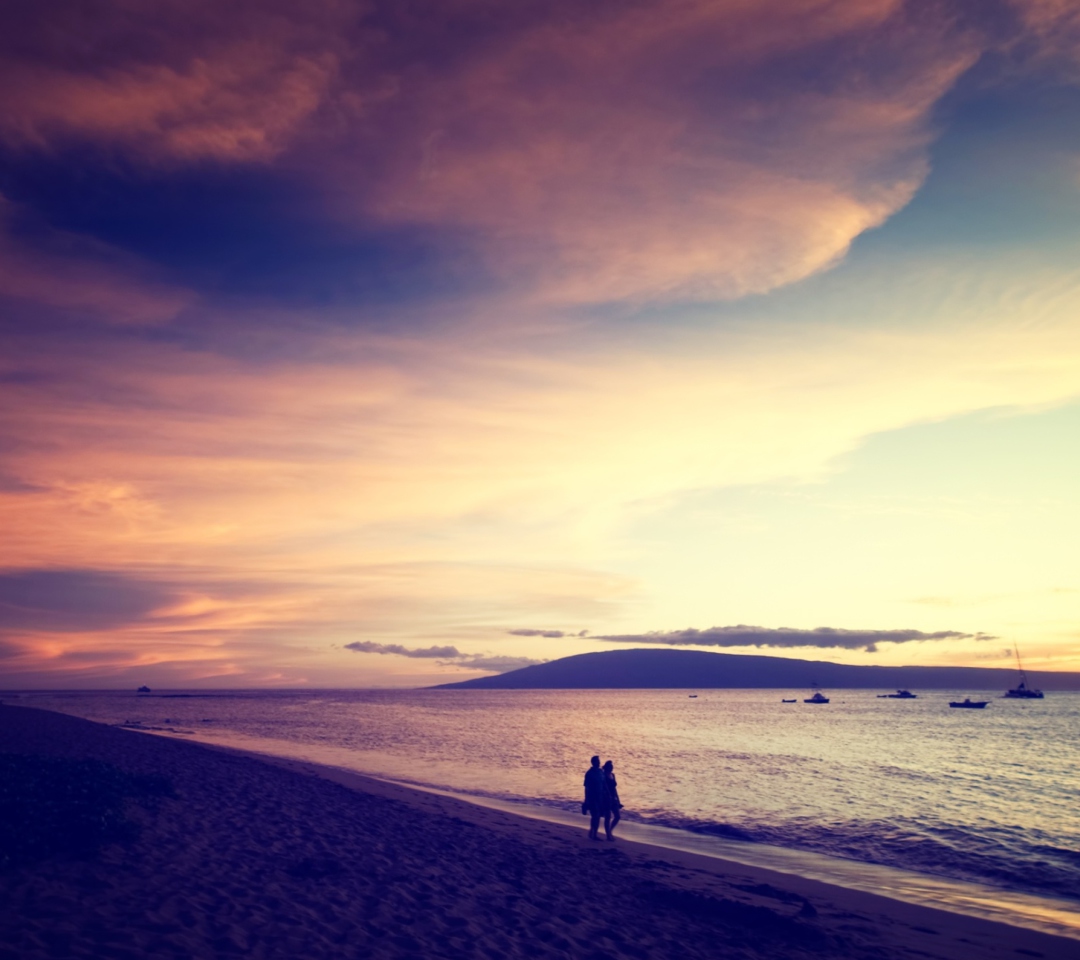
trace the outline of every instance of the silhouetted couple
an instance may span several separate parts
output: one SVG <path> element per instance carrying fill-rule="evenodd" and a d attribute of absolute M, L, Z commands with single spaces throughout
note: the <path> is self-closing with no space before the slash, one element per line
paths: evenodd
<path fill-rule="evenodd" d="M 599 756 L 592 756 L 590 769 L 585 772 L 584 787 L 585 794 L 582 809 L 583 814 L 588 814 L 591 818 L 589 836 L 591 840 L 598 840 L 598 830 L 601 819 L 603 820 L 606 836 L 609 841 L 614 841 L 613 830 L 621 818 L 620 812 L 622 805 L 618 796 L 616 779 L 613 772 L 613 764 L 610 759 L 601 767 Z"/>

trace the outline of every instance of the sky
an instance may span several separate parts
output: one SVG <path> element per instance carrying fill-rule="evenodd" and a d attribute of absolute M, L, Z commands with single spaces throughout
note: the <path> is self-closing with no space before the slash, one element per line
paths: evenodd
<path fill-rule="evenodd" d="M 568 0 L 508 4 L 485 0 L 236 0 L 61 0 L 0 10 L 0 688 L 388 687 L 450 682 L 583 652 L 652 645 L 875 664 L 1011 666 L 1016 647 L 1033 672 L 1080 669 L 1080 8 L 1070 0 Z"/>

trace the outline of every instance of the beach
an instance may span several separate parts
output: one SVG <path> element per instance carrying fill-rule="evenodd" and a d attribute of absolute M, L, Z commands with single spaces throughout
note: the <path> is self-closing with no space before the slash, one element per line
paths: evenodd
<path fill-rule="evenodd" d="M 131 786 L 123 801 L 123 824 L 92 848 L 29 851 L 0 869 L 0 958 L 75 957 L 571 957 L 592 958 L 709 957 L 965 958 L 1076 957 L 1077 941 L 899 902 L 794 876 L 629 842 L 589 842 L 584 830 L 526 819 L 459 800 L 311 764 L 258 757 L 99 724 L 60 714 L 0 704 L 0 755 L 59 778 L 89 762 L 98 775 Z"/>

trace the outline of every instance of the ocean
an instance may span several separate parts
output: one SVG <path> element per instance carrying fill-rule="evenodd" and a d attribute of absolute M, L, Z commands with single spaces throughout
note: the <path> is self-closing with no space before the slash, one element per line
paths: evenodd
<path fill-rule="evenodd" d="M 950 710 L 947 701 L 973 695 L 935 691 L 911 700 L 880 699 L 875 691 L 848 690 L 833 694 L 828 705 L 803 704 L 804 691 L 702 690 L 693 698 L 684 690 L 540 691 L 427 690 L 291 691 L 222 691 L 6 693 L 2 699 L 107 723 L 337 766 L 562 820 L 580 816 L 581 782 L 591 754 L 613 760 L 629 830 L 651 828 L 653 837 L 714 839 L 735 858 L 769 864 L 768 851 L 799 851 L 816 862 L 880 867 L 870 886 L 888 887 L 890 869 L 945 882 L 1017 894 L 1015 900 L 1080 912 L 1080 693 L 1059 693 L 1040 701 L 1003 701 L 998 690 L 979 697 L 991 701 L 985 710 Z"/>

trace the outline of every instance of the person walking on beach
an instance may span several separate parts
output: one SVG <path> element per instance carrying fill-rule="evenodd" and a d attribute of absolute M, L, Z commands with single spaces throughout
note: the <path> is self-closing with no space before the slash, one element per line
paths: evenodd
<path fill-rule="evenodd" d="M 623 806 L 620 801 L 617 788 L 617 781 L 613 772 L 613 762 L 609 760 L 603 764 L 603 769 L 611 814 L 610 824 L 605 823 L 607 840 L 614 840 L 613 832 L 621 817 L 620 811 Z"/>
<path fill-rule="evenodd" d="M 603 819 L 606 833 L 610 839 L 610 806 L 605 776 L 600 764 L 599 756 L 593 756 L 590 761 L 591 765 L 584 775 L 584 789 L 585 793 L 582 808 L 583 813 L 589 814 L 591 818 L 589 836 L 590 840 L 598 840 L 598 829 L 601 818 Z"/>

